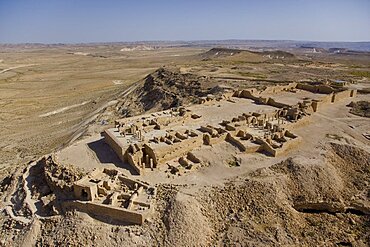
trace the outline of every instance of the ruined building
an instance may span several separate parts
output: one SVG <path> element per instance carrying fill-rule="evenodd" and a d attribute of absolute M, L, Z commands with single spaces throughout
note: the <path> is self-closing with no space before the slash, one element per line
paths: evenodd
<path fill-rule="evenodd" d="M 222 141 L 226 141 L 237 147 L 242 153 L 261 152 L 271 156 L 276 156 L 300 143 L 300 138 L 293 133 L 294 126 L 327 104 L 334 103 L 342 98 L 355 97 L 357 91 L 353 90 L 338 91 L 327 85 L 319 85 L 315 86 L 297 83 L 291 83 L 287 85 L 268 87 L 262 91 L 252 88 L 225 94 L 223 99 L 202 99 L 199 105 L 186 108 L 176 108 L 161 112 L 117 120 L 115 128 L 108 129 L 103 133 L 105 140 L 111 147 L 122 161 L 129 164 L 141 175 L 146 170 L 151 170 L 171 160 L 177 160 L 182 165 L 188 167 L 201 162 L 191 151 L 206 145 L 212 145 Z M 234 109 L 227 106 L 223 109 L 223 105 L 239 100 Z M 233 116 L 228 119 L 221 116 Z M 258 107 L 258 111 L 253 110 Z"/>

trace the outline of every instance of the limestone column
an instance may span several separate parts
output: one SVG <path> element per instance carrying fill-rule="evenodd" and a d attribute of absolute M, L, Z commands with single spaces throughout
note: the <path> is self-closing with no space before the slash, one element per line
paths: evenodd
<path fill-rule="evenodd" d="M 149 162 L 149 155 L 147 155 L 145 156 L 146 160 L 145 162 L 146 164 L 147 165 L 151 164 Z"/>
<path fill-rule="evenodd" d="M 150 167 L 152 171 L 153 169 L 153 160 L 154 159 L 150 158 Z"/>

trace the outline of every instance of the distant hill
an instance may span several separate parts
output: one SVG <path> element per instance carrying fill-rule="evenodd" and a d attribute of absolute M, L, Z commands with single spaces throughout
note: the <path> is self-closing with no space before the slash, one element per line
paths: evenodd
<path fill-rule="evenodd" d="M 213 48 L 206 52 L 200 55 L 204 58 L 207 59 L 214 58 L 227 57 L 242 53 L 242 52 L 246 52 L 244 51 L 239 49 L 235 49 L 223 48 L 219 47 L 221 48 Z"/>
<path fill-rule="evenodd" d="M 214 59 L 229 60 L 231 61 L 236 60 L 241 60 L 247 62 L 260 62 L 265 61 L 269 59 L 294 59 L 295 55 L 291 53 L 284 51 L 279 50 L 265 51 L 254 51 L 238 49 L 222 48 L 213 48 L 208 51 L 199 55 L 204 60 L 210 60 Z"/>
<path fill-rule="evenodd" d="M 65 47 L 65 46 L 72 47 L 92 47 L 98 45 L 106 45 L 113 46 L 111 45 L 124 46 L 141 46 L 172 47 L 199 47 L 203 48 L 224 47 L 235 49 L 270 49 L 285 50 L 307 48 L 323 49 L 327 50 L 331 48 L 343 48 L 354 51 L 370 52 L 370 42 L 367 41 L 363 42 L 329 42 L 307 41 L 281 40 L 199 40 L 193 41 L 148 41 L 126 42 L 110 42 L 92 43 L 70 44 L 65 44 L 61 43 L 57 44 L 40 44 L 36 43 L 16 44 L 0 44 L 0 48 L 42 48 Z"/>

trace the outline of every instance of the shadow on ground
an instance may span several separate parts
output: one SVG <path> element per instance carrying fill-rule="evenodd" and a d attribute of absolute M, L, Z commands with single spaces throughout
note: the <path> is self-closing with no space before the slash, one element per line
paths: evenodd
<path fill-rule="evenodd" d="M 121 168 L 128 170 L 131 174 L 132 175 L 138 175 L 138 173 L 128 164 L 121 161 L 116 154 L 104 140 L 105 139 L 99 139 L 99 140 L 92 142 L 88 143 L 87 145 L 95 154 L 98 159 L 102 164 L 109 163 L 113 164 L 118 167 Z"/>

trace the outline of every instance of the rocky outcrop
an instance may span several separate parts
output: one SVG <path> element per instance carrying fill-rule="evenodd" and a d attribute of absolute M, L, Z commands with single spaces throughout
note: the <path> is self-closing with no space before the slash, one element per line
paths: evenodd
<path fill-rule="evenodd" d="M 118 111 L 124 116 L 130 116 L 143 113 L 144 112 L 152 112 L 166 110 L 175 107 L 199 102 L 200 98 L 208 95 L 209 94 L 221 94 L 223 89 L 219 87 L 215 82 L 208 78 L 188 73 L 184 74 L 175 68 L 159 68 L 159 69 L 145 77 L 137 88 L 120 102 L 117 107 Z"/>
<path fill-rule="evenodd" d="M 247 176 L 228 182 L 223 186 L 204 191 L 199 201 L 206 208 L 207 216 L 215 233 L 212 245 L 225 245 L 238 242 L 242 246 L 295 246 L 330 245 L 367 246 L 370 235 L 368 226 L 369 214 L 369 166 L 370 154 L 364 150 L 353 146 L 341 144 L 330 144 L 325 158 L 313 159 L 306 159 L 302 157 L 290 158 L 269 168 L 258 169 Z"/>

